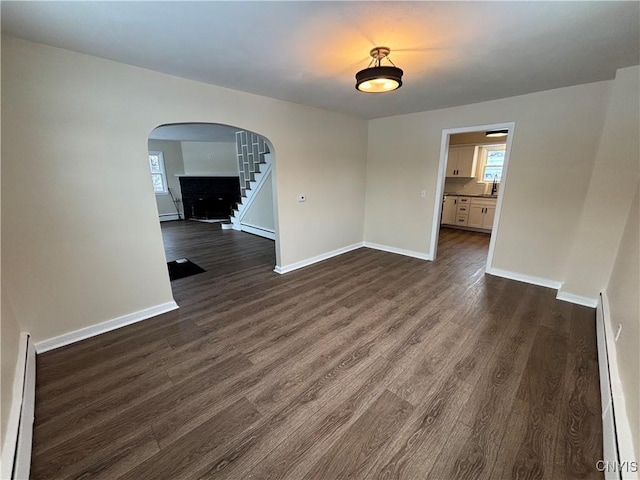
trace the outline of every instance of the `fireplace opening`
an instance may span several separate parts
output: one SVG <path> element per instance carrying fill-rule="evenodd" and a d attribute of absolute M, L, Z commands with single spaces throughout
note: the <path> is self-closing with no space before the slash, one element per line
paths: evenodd
<path fill-rule="evenodd" d="M 224 219 L 228 219 L 236 205 L 240 200 L 240 185 L 238 177 L 196 177 L 180 176 L 180 182 L 184 207 L 185 219 L 191 218 L 201 220 Z"/>

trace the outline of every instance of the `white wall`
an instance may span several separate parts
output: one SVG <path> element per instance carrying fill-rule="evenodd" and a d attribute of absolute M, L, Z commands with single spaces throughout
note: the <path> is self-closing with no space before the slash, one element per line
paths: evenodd
<path fill-rule="evenodd" d="M 272 231 L 275 229 L 273 210 L 273 199 L 272 176 L 269 172 L 260 190 L 255 195 L 251 204 L 247 210 L 243 218 L 241 223 L 260 228 Z"/>
<path fill-rule="evenodd" d="M 429 252 L 433 211 L 440 199 L 435 196 L 442 130 L 447 128 L 466 127 L 512 122 L 516 122 L 507 181 L 503 186 L 503 207 L 494 255 L 494 267 L 545 280 L 559 282 L 565 279 L 568 253 L 580 218 L 601 133 L 612 82 L 599 82 L 460 107 L 373 120 L 369 123 L 365 233 L 366 241 L 425 254 Z M 420 198 L 420 192 L 427 189 L 427 198 Z"/>
<path fill-rule="evenodd" d="M 182 154 L 184 162 L 184 173 L 188 175 L 239 176 L 235 142 L 181 142 L 182 148 Z"/>
<path fill-rule="evenodd" d="M 232 125 L 265 135 L 274 147 L 275 191 L 278 207 L 278 236 L 276 256 L 281 267 L 362 241 L 363 227 L 367 122 L 340 114 L 194 82 L 89 56 L 4 36 L 2 58 L 3 120 L 2 140 L 3 178 L 3 273 L 9 279 L 5 286 L 12 298 L 16 317 L 24 322 L 36 342 L 173 300 L 171 293 L 147 159 L 149 133 L 160 124 L 202 122 Z M 295 199 L 303 189 L 309 200 L 301 205 Z"/>
<path fill-rule="evenodd" d="M 611 331 L 616 333 L 618 325 L 622 325 L 622 331 L 616 344 L 616 354 L 619 374 L 624 392 L 627 414 L 631 428 L 635 450 L 635 459 L 640 461 L 640 400 L 639 396 L 640 388 L 640 302 L 639 296 L 640 288 L 640 226 L 639 222 L 640 212 L 640 185 L 636 177 L 636 189 L 626 221 L 619 247 L 614 251 L 615 261 L 606 290 L 610 308 Z"/>
<path fill-rule="evenodd" d="M 179 179 L 175 174 L 184 174 L 185 167 L 182 156 L 182 151 L 181 142 L 148 139 L 148 151 L 162 151 L 164 160 L 168 186 L 177 200 L 182 198 Z M 176 207 L 170 195 L 159 194 L 155 196 L 158 213 L 160 215 L 170 215 L 177 214 Z M 181 201 L 178 206 L 180 213 L 184 213 Z"/>
<path fill-rule="evenodd" d="M 573 242 L 566 281 L 561 290 L 574 295 L 595 299 L 606 286 L 613 264 L 616 247 L 622 234 L 637 180 L 640 173 L 640 67 L 632 67 L 619 70 L 613 83 L 611 98 L 608 108 L 604 128 L 581 217 Z"/>

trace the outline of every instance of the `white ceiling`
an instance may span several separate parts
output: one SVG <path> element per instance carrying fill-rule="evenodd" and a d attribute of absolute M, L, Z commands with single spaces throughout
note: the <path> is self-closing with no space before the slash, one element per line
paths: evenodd
<path fill-rule="evenodd" d="M 149 134 L 149 139 L 157 140 L 180 141 L 203 142 L 219 142 L 236 143 L 235 133 L 240 129 L 233 127 L 224 125 L 200 123 L 184 123 L 180 124 L 163 125 L 156 128 Z"/>
<path fill-rule="evenodd" d="M 373 118 L 454 106 L 613 78 L 617 68 L 640 64 L 640 2 L 355 2 L 268 2 L 134 2 L 56 2 L 2 1 L 2 32 L 14 36 L 199 81 L 366 118 Z M 405 71 L 404 85 L 399 91 L 378 95 L 356 92 L 354 73 L 369 64 L 368 51 L 377 44 L 392 48 L 390 59 Z"/>

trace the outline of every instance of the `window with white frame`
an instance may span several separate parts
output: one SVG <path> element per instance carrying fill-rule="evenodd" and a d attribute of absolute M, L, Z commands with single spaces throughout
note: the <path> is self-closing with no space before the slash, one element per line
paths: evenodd
<path fill-rule="evenodd" d="M 163 156 L 163 151 L 149 151 L 148 155 L 151 175 L 154 191 L 157 195 L 168 194 L 168 190 L 166 174 Z"/>
<path fill-rule="evenodd" d="M 483 147 L 483 160 L 481 181 L 489 183 L 495 180 L 498 184 L 501 180 L 506 147 L 505 145 L 492 145 Z"/>

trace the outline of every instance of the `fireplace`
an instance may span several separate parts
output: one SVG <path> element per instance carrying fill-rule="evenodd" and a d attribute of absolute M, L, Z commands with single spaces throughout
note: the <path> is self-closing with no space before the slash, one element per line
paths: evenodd
<path fill-rule="evenodd" d="M 193 218 L 196 219 L 221 219 L 228 218 L 231 214 L 233 209 L 240 200 L 240 186 L 238 177 L 201 177 L 181 176 L 180 181 L 185 219 Z"/>

